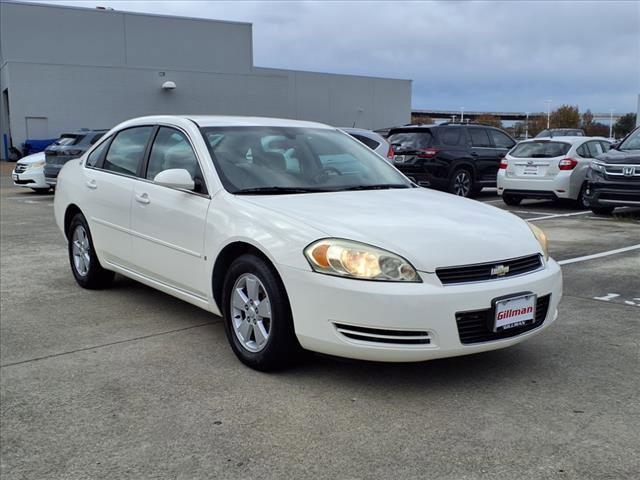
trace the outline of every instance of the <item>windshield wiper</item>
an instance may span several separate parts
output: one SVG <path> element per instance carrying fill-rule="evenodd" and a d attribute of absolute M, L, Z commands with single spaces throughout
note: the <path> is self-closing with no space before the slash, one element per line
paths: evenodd
<path fill-rule="evenodd" d="M 396 189 L 413 188 L 409 185 L 403 184 L 375 184 L 373 185 L 361 185 L 349 187 L 346 187 L 340 190 L 346 191 L 365 190 L 375 190 L 392 189 Z"/>
<path fill-rule="evenodd" d="M 293 187 L 273 186 L 268 187 L 257 187 L 241 189 L 232 193 L 237 194 L 260 194 L 264 195 L 277 194 L 285 194 L 308 193 L 326 192 L 329 190 L 311 188 Z"/>

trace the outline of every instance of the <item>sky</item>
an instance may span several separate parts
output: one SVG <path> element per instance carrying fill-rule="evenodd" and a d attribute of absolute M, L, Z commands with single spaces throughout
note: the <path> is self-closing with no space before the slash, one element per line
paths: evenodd
<path fill-rule="evenodd" d="M 578 105 L 581 111 L 608 112 L 613 108 L 616 113 L 635 112 L 640 91 L 640 1 L 504 1 L 486 2 L 454 1 L 296 1 L 245 1 L 61 0 L 39 1 L 45 3 L 92 7 L 99 5 L 119 10 L 251 22 L 253 26 L 254 66 L 413 79 L 412 105 L 414 109 L 432 109 L 541 112 L 546 110 L 545 100 L 552 100 L 552 109 L 564 104 Z"/>

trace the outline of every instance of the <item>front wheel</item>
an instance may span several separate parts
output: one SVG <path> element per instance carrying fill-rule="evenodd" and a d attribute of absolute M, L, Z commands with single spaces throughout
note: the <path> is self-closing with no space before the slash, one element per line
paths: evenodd
<path fill-rule="evenodd" d="M 295 335 L 291 311 L 284 285 L 271 265 L 255 255 L 245 254 L 236 259 L 229 268 L 223 285 L 223 310 L 225 331 L 229 342 L 236 356 L 246 365 L 257 370 L 270 371 L 285 367 L 293 363 L 299 355 L 301 348 Z"/>
<path fill-rule="evenodd" d="M 451 179 L 449 187 L 449 192 L 455 195 L 470 198 L 475 187 L 471 171 L 464 168 L 460 168 L 455 171 Z"/>
<path fill-rule="evenodd" d="M 88 225 L 83 215 L 79 213 L 72 218 L 67 234 L 68 240 L 68 251 L 72 272 L 78 284 L 82 287 L 88 289 L 99 289 L 108 287 L 112 283 L 114 276 L 114 272 L 104 269 L 100 264 L 95 252 L 92 239 Z"/>

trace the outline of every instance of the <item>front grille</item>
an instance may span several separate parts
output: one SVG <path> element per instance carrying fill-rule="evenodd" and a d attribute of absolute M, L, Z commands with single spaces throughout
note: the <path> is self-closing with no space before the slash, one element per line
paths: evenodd
<path fill-rule="evenodd" d="M 462 283 L 483 281 L 509 277 L 526 273 L 539 269 L 543 265 L 539 254 L 522 257 L 506 260 L 470 265 L 440 268 L 436 268 L 436 274 L 440 280 L 444 285 Z M 507 268 L 507 272 L 501 274 Z"/>
<path fill-rule="evenodd" d="M 25 164 L 17 164 L 15 168 L 15 173 L 22 173 L 26 171 L 27 167 L 27 165 Z"/>
<path fill-rule="evenodd" d="M 640 180 L 640 165 L 622 164 L 603 164 L 607 176 L 616 177 L 622 177 L 629 180 Z"/>
<path fill-rule="evenodd" d="M 334 325 L 338 333 L 349 339 L 371 343 L 383 344 L 408 345 L 425 345 L 430 344 L 430 334 L 426 331 L 402 330 L 382 329 L 342 324 L 335 323 Z"/>
<path fill-rule="evenodd" d="M 494 308 L 468 312 L 461 312 L 456 314 L 456 321 L 460 340 L 462 344 L 471 344 L 498 340 L 515 336 L 536 328 L 542 324 L 547 316 L 551 294 L 537 297 L 535 323 L 498 332 L 494 332 L 490 329 L 494 318 Z"/>

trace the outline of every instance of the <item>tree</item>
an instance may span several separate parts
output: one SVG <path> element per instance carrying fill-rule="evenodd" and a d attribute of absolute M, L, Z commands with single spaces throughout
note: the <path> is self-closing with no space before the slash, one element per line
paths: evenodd
<path fill-rule="evenodd" d="M 632 113 L 627 113 L 619 118 L 616 122 L 613 128 L 615 137 L 620 138 L 624 136 L 630 132 L 635 128 L 636 118 L 636 114 Z"/>
<path fill-rule="evenodd" d="M 411 123 L 414 124 L 433 124 L 434 120 L 430 117 L 426 115 L 417 113 L 412 113 L 411 118 Z"/>
<path fill-rule="evenodd" d="M 551 128 L 580 128 L 581 122 L 579 111 L 577 106 L 563 105 L 551 113 L 550 120 L 550 124 Z"/>
<path fill-rule="evenodd" d="M 547 120 L 546 115 L 530 115 L 528 123 L 528 133 L 530 138 L 535 136 L 547 127 Z"/>
<path fill-rule="evenodd" d="M 587 136 L 592 136 L 609 137 L 609 128 L 608 126 L 598 122 L 596 122 L 589 126 L 589 128 L 584 130 Z"/>
<path fill-rule="evenodd" d="M 476 116 L 475 122 L 478 123 L 492 126 L 498 128 L 502 128 L 502 123 L 499 117 L 492 115 L 484 114 L 477 117 Z"/>

